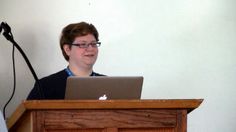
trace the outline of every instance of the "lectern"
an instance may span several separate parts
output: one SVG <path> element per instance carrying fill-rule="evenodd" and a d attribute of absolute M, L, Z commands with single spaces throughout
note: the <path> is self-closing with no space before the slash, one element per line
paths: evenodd
<path fill-rule="evenodd" d="M 187 114 L 199 106 L 203 100 L 201 99 L 163 99 L 161 100 L 92 100 L 41 100 L 23 101 L 8 120 L 7 124 L 10 132 L 187 132 Z"/>

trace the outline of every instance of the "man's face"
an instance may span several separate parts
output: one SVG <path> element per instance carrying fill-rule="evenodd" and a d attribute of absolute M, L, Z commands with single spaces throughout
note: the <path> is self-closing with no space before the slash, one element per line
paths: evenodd
<path fill-rule="evenodd" d="M 78 46 L 74 46 L 72 45 L 70 49 L 69 46 L 70 45 L 66 45 L 65 44 L 64 49 L 66 53 L 69 57 L 69 63 L 80 67 L 92 67 L 96 61 L 98 53 L 98 49 L 97 47 L 93 47 L 90 45 L 86 48 L 82 48 Z M 88 35 L 76 37 L 73 43 L 74 44 L 86 44 L 86 45 L 97 42 L 95 38 L 92 34 L 88 34 Z"/>

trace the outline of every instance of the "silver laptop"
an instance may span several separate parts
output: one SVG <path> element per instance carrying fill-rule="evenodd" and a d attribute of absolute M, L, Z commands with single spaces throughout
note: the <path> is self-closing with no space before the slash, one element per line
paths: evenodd
<path fill-rule="evenodd" d="M 73 76 L 67 78 L 67 82 L 65 95 L 65 99 L 69 99 L 74 100 L 74 99 L 83 100 L 102 100 L 121 99 L 140 99 L 142 90 L 143 78 L 142 76 L 125 76 L 115 77 L 107 76 L 87 77 L 77 77 Z"/>

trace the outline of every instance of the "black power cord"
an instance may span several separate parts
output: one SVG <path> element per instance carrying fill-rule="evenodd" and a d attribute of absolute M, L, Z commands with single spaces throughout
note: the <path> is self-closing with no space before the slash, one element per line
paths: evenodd
<path fill-rule="evenodd" d="M 12 56 L 13 70 L 13 90 L 11 95 L 9 99 L 4 106 L 3 110 L 3 114 L 5 120 L 6 118 L 6 108 L 9 103 L 12 99 L 15 93 L 16 87 L 16 77 L 15 62 L 15 48 L 13 44 L 12 52 Z"/>

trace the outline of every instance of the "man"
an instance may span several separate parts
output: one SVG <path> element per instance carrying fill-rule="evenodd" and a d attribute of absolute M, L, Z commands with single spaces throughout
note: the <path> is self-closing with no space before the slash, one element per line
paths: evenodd
<path fill-rule="evenodd" d="M 70 24 L 63 29 L 60 40 L 60 45 L 64 58 L 69 62 L 68 67 L 56 73 L 41 79 L 35 83 L 34 87 L 27 98 L 28 100 L 37 99 L 64 99 L 65 94 L 65 90 L 67 77 L 72 76 L 78 76 L 82 77 L 91 76 L 104 76 L 101 74 L 99 74 L 93 71 L 93 65 L 95 64 L 98 54 L 98 48 L 101 44 L 99 41 L 99 35 L 97 29 L 91 24 L 84 22 Z"/>

